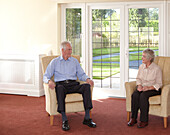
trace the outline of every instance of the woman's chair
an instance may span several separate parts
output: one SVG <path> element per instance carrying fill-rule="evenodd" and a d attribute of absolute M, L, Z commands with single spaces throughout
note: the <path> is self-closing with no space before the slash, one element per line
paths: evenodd
<path fill-rule="evenodd" d="M 163 117 L 164 119 L 164 128 L 167 128 L 167 119 L 170 114 L 170 57 L 165 57 L 159 56 L 155 58 L 154 62 L 161 67 L 163 74 L 163 85 L 161 95 L 154 96 L 149 98 L 149 102 L 150 106 L 149 109 L 149 114 Z M 126 93 L 126 105 L 127 117 L 127 121 L 131 120 L 130 119 L 131 105 L 131 96 L 134 91 L 136 87 L 136 81 L 132 81 L 134 82 L 127 82 L 125 83 Z"/>
<path fill-rule="evenodd" d="M 43 84 L 44 86 L 45 95 L 46 105 L 46 110 L 48 114 L 50 117 L 50 125 L 53 125 L 54 115 L 60 114 L 57 111 L 57 107 L 58 107 L 56 95 L 55 89 L 51 89 L 47 86 L 49 85 L 45 83 Z M 66 113 L 75 112 L 79 112 L 84 111 L 83 100 L 82 95 L 77 93 L 78 94 L 68 94 L 66 97 L 65 101 L 66 103 L 65 102 L 66 109 Z M 41 58 L 43 74 L 45 73 L 47 67 L 51 60 L 59 56 L 45 56 Z M 79 61 L 80 64 L 80 56 L 76 55 L 71 56 L 75 58 Z M 86 83 L 78 80 L 78 79 L 76 80 L 80 82 L 80 84 L 84 83 Z M 91 95 L 92 97 L 92 93 L 93 89 L 91 86 Z M 54 80 L 54 77 L 50 78 L 53 80 Z M 90 114 L 91 116 L 91 111 Z"/>

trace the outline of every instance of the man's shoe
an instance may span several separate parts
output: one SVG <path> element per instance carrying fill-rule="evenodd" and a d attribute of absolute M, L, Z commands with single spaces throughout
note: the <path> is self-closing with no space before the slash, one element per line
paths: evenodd
<path fill-rule="evenodd" d="M 130 126 L 135 126 L 133 125 L 137 123 L 137 120 L 135 118 L 131 118 L 127 125 Z"/>
<path fill-rule="evenodd" d="M 136 126 L 139 128 L 143 128 L 147 126 L 148 124 L 148 122 L 141 122 Z"/>
<path fill-rule="evenodd" d="M 88 125 L 90 127 L 95 128 L 96 127 L 96 123 L 93 122 L 92 119 L 84 119 L 83 124 Z"/>
<path fill-rule="evenodd" d="M 63 121 L 62 125 L 62 129 L 65 131 L 69 130 L 70 128 L 68 123 L 68 119 L 67 121 Z"/>

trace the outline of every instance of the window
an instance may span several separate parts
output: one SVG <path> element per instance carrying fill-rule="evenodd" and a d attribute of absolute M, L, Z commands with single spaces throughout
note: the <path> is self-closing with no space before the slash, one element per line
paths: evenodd
<path fill-rule="evenodd" d="M 140 8 L 136 9 L 134 8 L 130 8 L 129 11 L 129 79 L 131 80 L 135 80 L 137 75 L 137 72 L 139 67 L 142 63 L 142 51 L 147 48 L 150 48 L 154 50 L 156 55 L 157 55 L 160 53 L 158 52 L 159 48 L 159 9 L 157 8 Z"/>
<path fill-rule="evenodd" d="M 120 75 L 120 25 L 120 9 L 93 9 L 92 12 L 92 36 L 93 56 L 93 79 L 95 79 L 95 86 L 97 87 L 104 88 L 112 88 L 116 86 L 115 84 L 117 81 L 119 85 Z"/>
<path fill-rule="evenodd" d="M 67 8 L 66 11 L 66 40 L 71 42 L 72 44 L 72 54 L 75 55 L 80 55 L 80 57 L 82 56 L 81 41 L 81 30 L 82 32 L 81 25 L 81 8 Z"/>

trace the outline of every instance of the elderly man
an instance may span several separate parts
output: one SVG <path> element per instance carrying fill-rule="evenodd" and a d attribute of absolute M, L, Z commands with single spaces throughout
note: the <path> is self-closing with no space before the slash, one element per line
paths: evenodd
<path fill-rule="evenodd" d="M 87 76 L 81 67 L 77 59 L 71 57 L 72 51 L 72 47 L 70 42 L 66 41 L 65 41 L 61 43 L 61 51 L 62 55 L 61 56 L 54 59 L 50 62 L 43 77 L 43 81 L 48 84 L 50 88 L 54 89 L 55 88 L 58 104 L 58 112 L 62 114 L 62 128 L 65 132 L 71 128 L 69 126 L 67 117 L 65 113 L 65 98 L 67 94 L 75 93 L 79 93 L 82 94 L 85 112 L 85 115 L 83 123 L 84 124 L 94 128 L 96 125 L 92 120 L 89 113 L 92 108 L 91 92 L 90 87 L 94 85 L 93 81 Z M 77 77 L 82 81 L 86 81 L 87 83 L 81 85 L 76 81 Z M 50 80 L 53 75 L 54 75 L 54 82 Z"/>
<path fill-rule="evenodd" d="M 162 81 L 162 72 L 160 67 L 154 63 L 153 63 L 155 55 L 154 56 L 154 51 L 150 49 L 147 49 L 143 51 L 142 59 L 142 63 L 139 68 L 138 74 L 136 80 L 136 85 L 137 85 L 136 89 L 132 95 L 131 108 L 132 115 L 130 121 L 128 122 L 128 126 L 132 126 L 137 123 L 138 109 L 140 109 L 140 121 L 137 126 L 139 128 L 143 128 L 147 126 L 148 125 L 148 121 L 149 103 L 149 97 L 162 94 L 161 93 Z"/>

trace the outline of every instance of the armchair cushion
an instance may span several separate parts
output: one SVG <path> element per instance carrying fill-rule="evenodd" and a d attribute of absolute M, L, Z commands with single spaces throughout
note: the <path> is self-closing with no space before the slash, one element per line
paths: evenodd
<path fill-rule="evenodd" d="M 68 103 L 74 102 L 78 102 L 83 101 L 83 99 L 81 95 L 77 93 L 75 94 L 69 94 L 69 96 L 66 96 L 65 102 Z"/>

